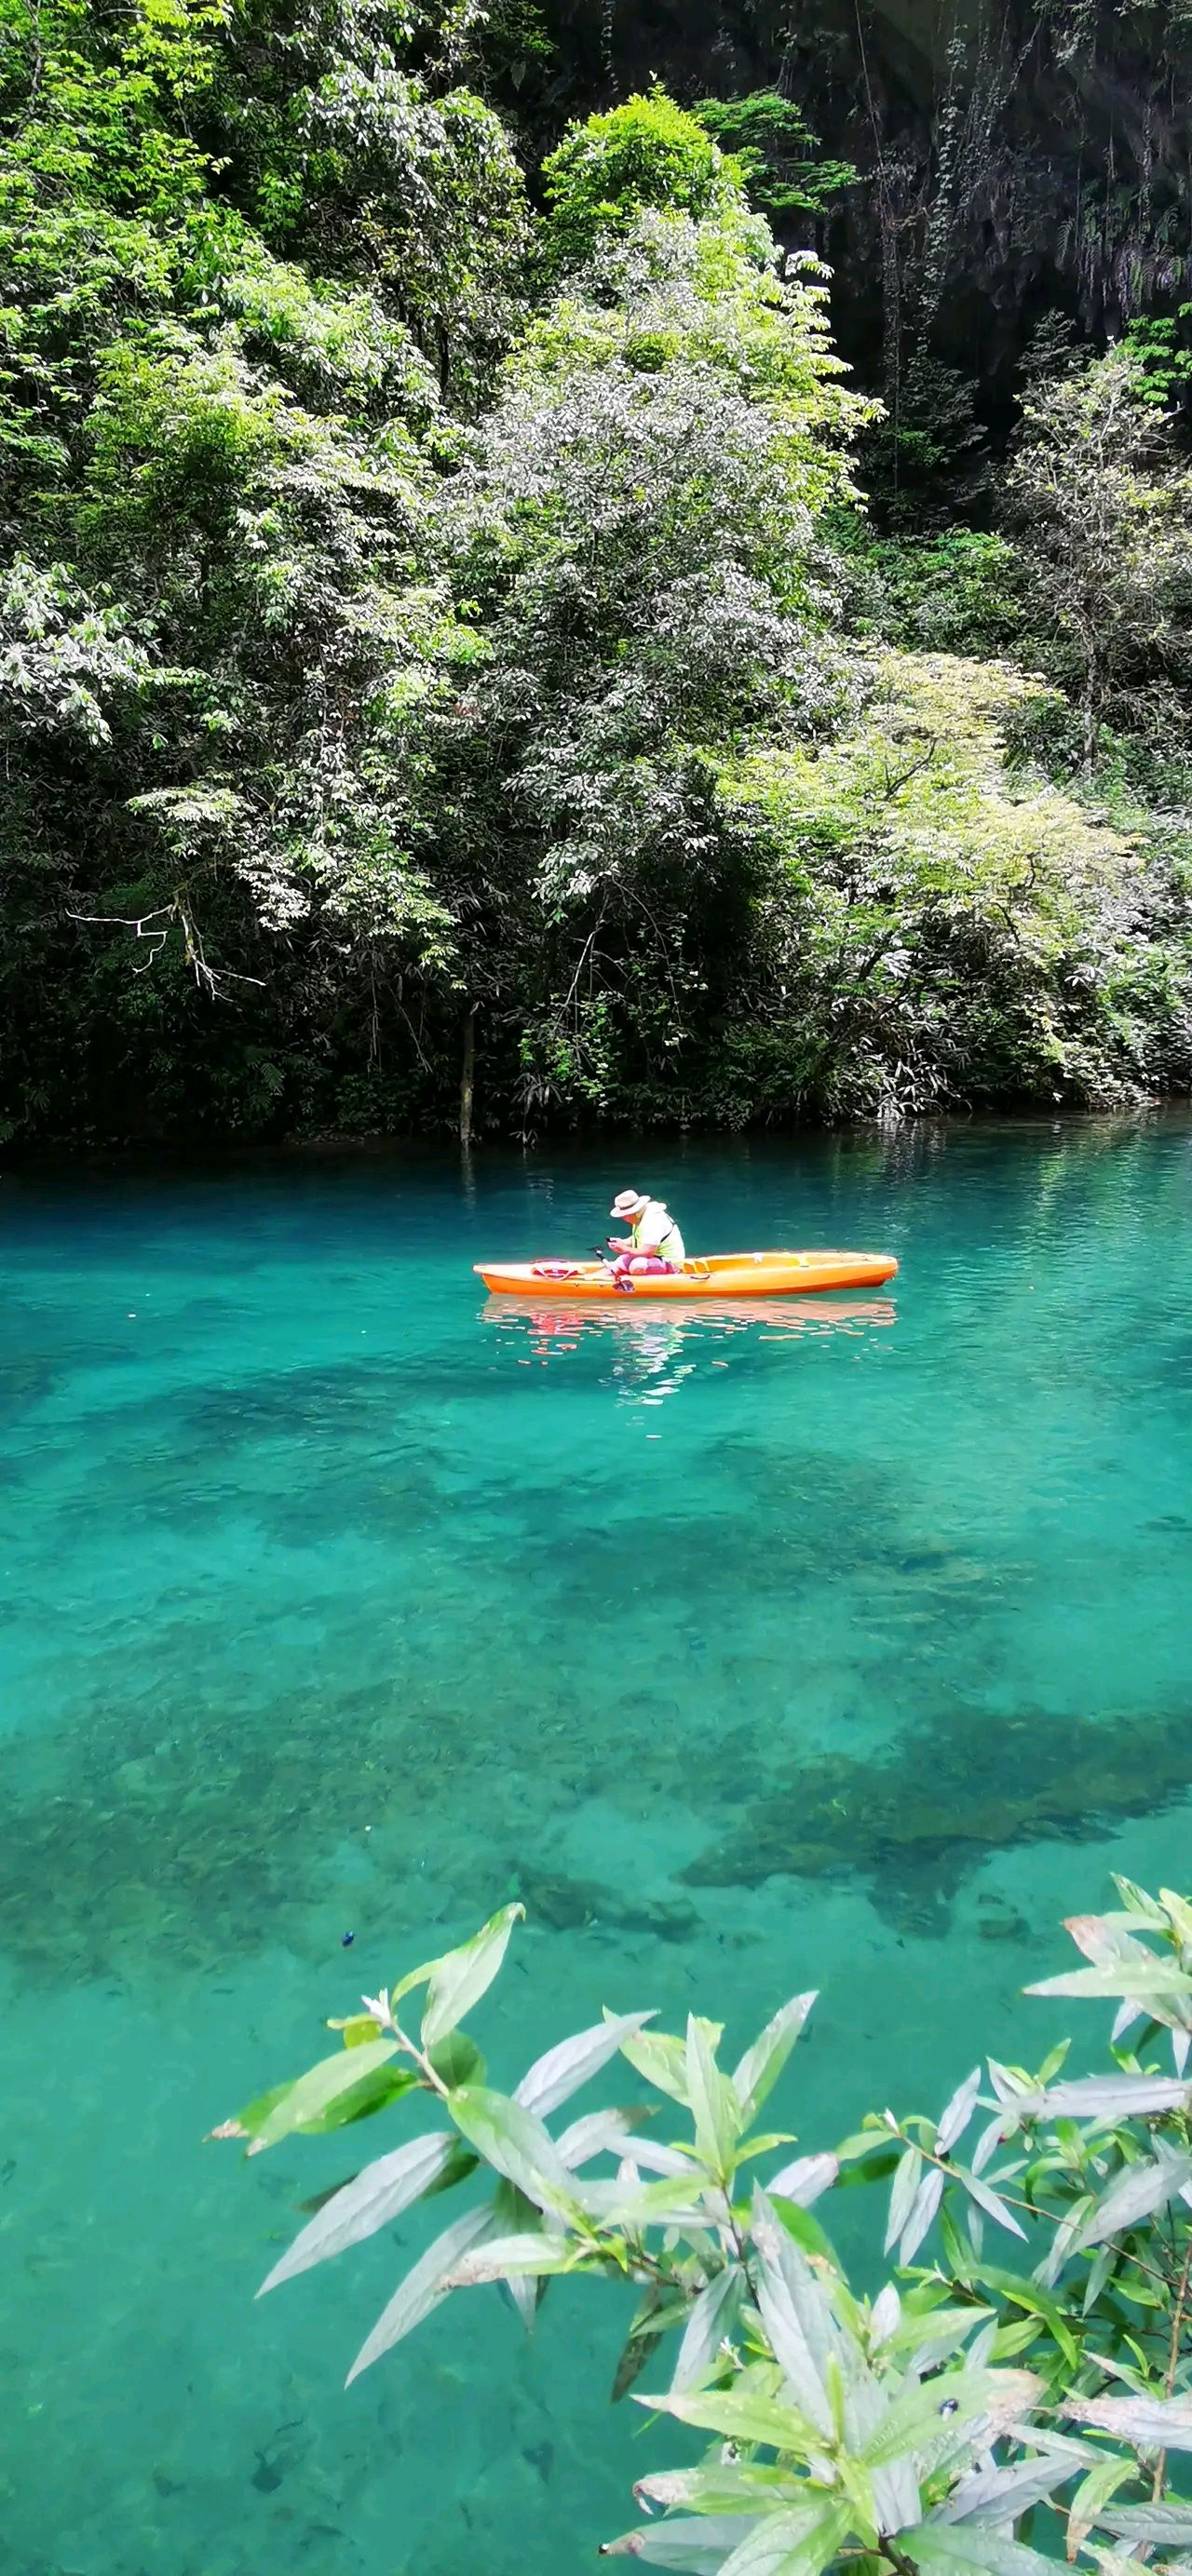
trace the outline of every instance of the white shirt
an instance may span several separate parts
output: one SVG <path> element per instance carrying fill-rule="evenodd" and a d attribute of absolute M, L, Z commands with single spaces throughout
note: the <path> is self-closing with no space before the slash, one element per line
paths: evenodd
<path fill-rule="evenodd" d="M 685 1251 L 680 1231 L 663 1203 L 650 1199 L 640 1218 L 634 1220 L 632 1229 L 636 1249 L 644 1253 L 657 1253 L 676 1267 L 681 1267 L 685 1260 Z"/>

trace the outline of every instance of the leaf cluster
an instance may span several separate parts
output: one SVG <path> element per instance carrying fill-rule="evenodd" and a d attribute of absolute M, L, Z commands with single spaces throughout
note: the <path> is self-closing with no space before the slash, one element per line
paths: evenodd
<path fill-rule="evenodd" d="M 340 2025 L 341 2049 L 294 2082 L 276 2088 L 216 2133 L 246 2140 L 248 2153 L 431 2094 L 441 2126 L 389 2151 L 326 2199 L 262 2285 L 266 2291 L 374 2235 L 416 2201 L 484 2177 L 490 2189 L 443 2229 L 396 2288 L 351 2368 L 354 2379 L 454 2295 L 500 2282 L 528 2327 L 551 2282 L 576 2274 L 634 2285 L 638 2300 L 612 2391 L 711 2438 L 699 2465 L 645 2474 L 634 2490 L 646 2518 L 605 2550 L 680 2570 L 818 2576 L 828 2568 L 1040 2576 L 1055 2562 L 1027 2535 L 1044 2515 L 1069 2556 L 1109 2570 L 1142 2547 L 1164 2576 L 1178 2576 L 1192 2525 L 1171 2461 L 1192 2449 L 1192 1906 L 1169 1889 L 1156 1898 L 1119 1878 L 1120 1911 L 1067 1924 L 1085 1964 L 1029 1991 L 1116 2003 L 1108 2074 L 1065 2079 L 1063 2045 L 1035 2072 L 992 2059 L 967 2073 L 938 2116 L 876 2112 L 836 2147 L 789 2157 L 793 2137 L 758 2124 L 816 2000 L 802 1993 L 783 2006 L 728 2070 L 720 2026 L 692 2014 L 682 2035 L 659 2032 L 649 2011 L 610 2015 L 538 2057 L 509 2094 L 494 2089 L 464 2024 L 498 1974 L 521 1906 L 506 1906 L 461 1948 L 421 1964 Z M 888 2189 L 885 2248 L 896 2269 L 869 2295 L 853 2287 L 821 2221 L 832 2193 L 859 2183 Z M 547 2125 L 580 2089 L 619 2058 L 651 2099 Z M 1174 2071 L 1163 2073 L 1151 2051 L 1160 2033 L 1170 2034 Z M 410 1998 L 422 1994 L 419 2034 L 409 2026 Z"/>

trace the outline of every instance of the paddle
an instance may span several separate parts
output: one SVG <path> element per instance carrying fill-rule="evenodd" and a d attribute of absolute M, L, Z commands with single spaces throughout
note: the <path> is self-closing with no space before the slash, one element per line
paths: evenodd
<path fill-rule="evenodd" d="M 611 1274 L 614 1270 L 614 1264 L 610 1257 L 610 1247 L 591 1246 L 591 1250 Z M 615 1276 L 613 1283 L 618 1293 L 629 1294 L 634 1293 L 634 1283 L 627 1275 Z"/>

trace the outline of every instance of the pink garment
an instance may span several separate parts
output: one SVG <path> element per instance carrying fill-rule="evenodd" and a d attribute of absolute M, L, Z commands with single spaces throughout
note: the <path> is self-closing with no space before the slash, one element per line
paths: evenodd
<path fill-rule="evenodd" d="M 674 1275 L 674 1265 L 657 1255 L 639 1253 L 621 1254 L 613 1265 L 616 1277 Z"/>

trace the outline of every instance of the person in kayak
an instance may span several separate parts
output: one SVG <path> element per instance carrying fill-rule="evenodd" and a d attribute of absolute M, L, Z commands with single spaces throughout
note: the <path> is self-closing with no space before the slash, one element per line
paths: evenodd
<path fill-rule="evenodd" d="M 608 1238 L 608 1250 L 616 1256 L 613 1266 L 617 1278 L 650 1275 L 666 1275 L 683 1270 L 685 1251 L 681 1232 L 663 1203 L 631 1188 L 618 1193 L 610 1213 L 630 1226 L 629 1238 Z"/>

